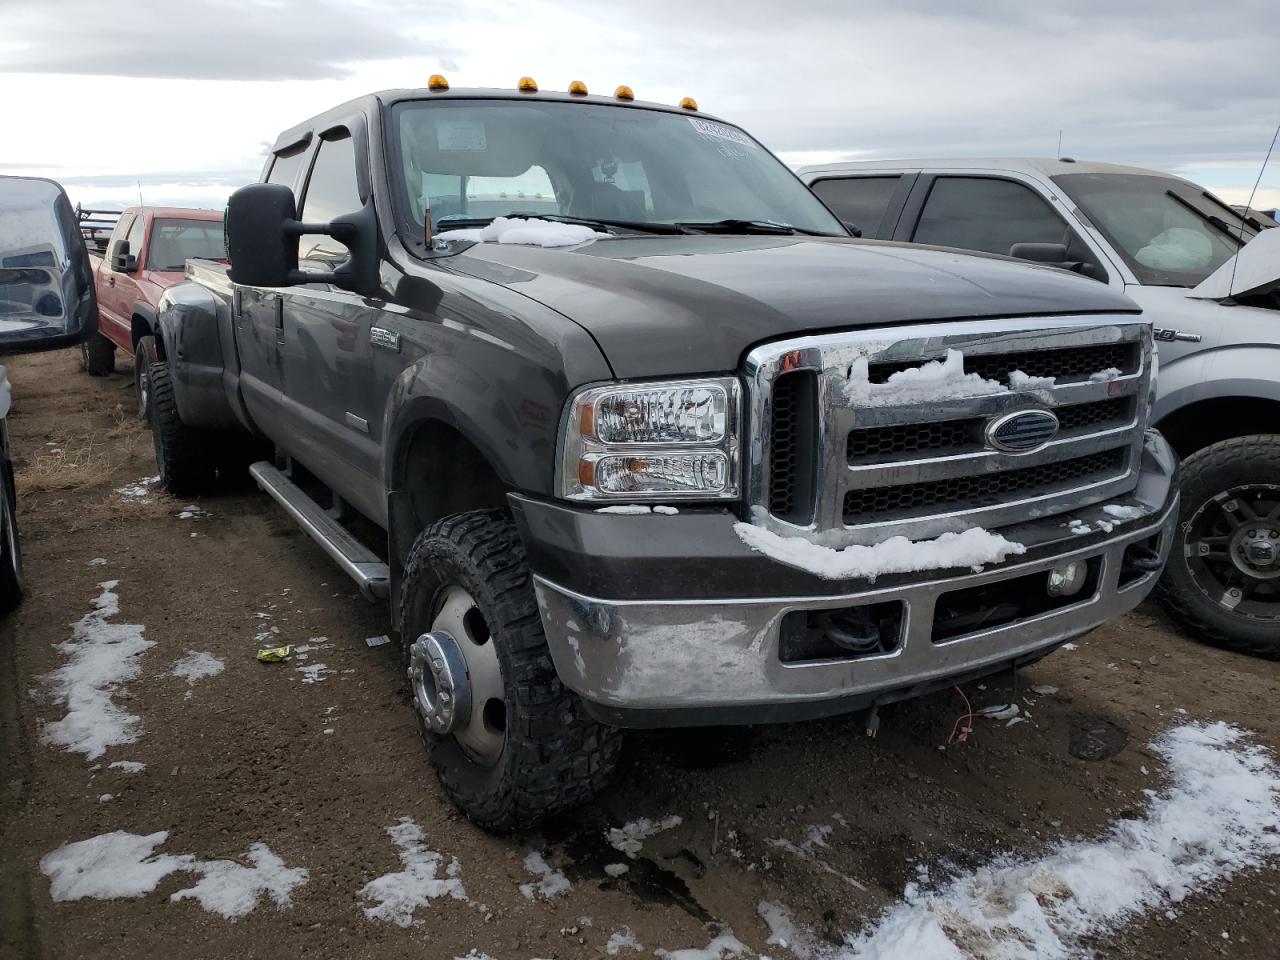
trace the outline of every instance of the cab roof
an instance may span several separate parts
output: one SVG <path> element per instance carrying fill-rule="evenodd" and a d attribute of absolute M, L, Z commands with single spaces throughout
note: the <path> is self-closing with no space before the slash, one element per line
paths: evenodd
<path fill-rule="evenodd" d="M 1134 166 L 1092 161 L 1079 161 L 1069 158 L 1006 158 L 949 158 L 854 161 L 811 165 L 800 168 L 797 173 L 803 177 L 818 174 L 849 172 L 865 172 L 878 170 L 909 171 L 926 170 L 1003 171 L 1052 177 L 1069 174 L 1123 174 L 1170 177 L 1175 176 L 1162 171 Z"/>
<path fill-rule="evenodd" d="M 201 208 L 164 207 L 144 205 L 127 208 L 120 213 L 122 217 L 127 214 L 139 214 L 162 218 L 196 220 L 222 220 L 224 216 L 223 211 Z"/>
<path fill-rule="evenodd" d="M 460 100 L 477 99 L 492 100 L 588 103 L 630 109 L 654 110 L 737 125 L 711 114 L 685 109 L 677 105 L 637 100 L 621 100 L 609 95 L 578 95 L 560 91 L 522 92 L 516 89 L 496 88 L 462 88 L 439 91 L 421 87 L 383 90 L 352 99 L 298 124 L 281 133 L 271 148 L 273 154 L 310 141 L 311 137 L 357 112 L 368 113 L 379 107 L 385 107 L 405 101 Z"/>

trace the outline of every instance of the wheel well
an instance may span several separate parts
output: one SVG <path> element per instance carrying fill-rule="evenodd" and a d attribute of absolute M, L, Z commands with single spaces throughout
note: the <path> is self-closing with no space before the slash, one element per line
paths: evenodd
<path fill-rule="evenodd" d="M 1179 455 L 1184 458 L 1201 449 L 1219 441 L 1249 435 L 1274 432 L 1280 417 L 1280 401 L 1249 397 L 1226 397 L 1201 401 L 1172 412 L 1156 425 Z"/>
<path fill-rule="evenodd" d="M 134 313 L 131 319 L 131 344 L 135 352 L 140 339 L 145 336 L 149 336 L 154 334 L 152 326 L 142 315 Z"/>
<path fill-rule="evenodd" d="M 440 421 L 428 421 L 417 427 L 401 444 L 395 467 L 393 488 L 407 495 L 401 503 L 408 508 L 409 516 L 400 518 L 401 523 L 410 522 L 413 528 L 409 541 L 420 531 L 441 518 L 454 514 L 478 509 L 505 508 L 508 487 L 480 450 L 455 428 Z"/>

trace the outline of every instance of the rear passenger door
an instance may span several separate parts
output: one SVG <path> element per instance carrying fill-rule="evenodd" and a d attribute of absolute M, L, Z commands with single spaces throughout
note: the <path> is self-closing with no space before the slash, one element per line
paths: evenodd
<path fill-rule="evenodd" d="M 868 173 L 864 174 L 825 177 L 812 182 L 809 187 L 845 224 L 861 231 L 861 236 L 870 239 L 891 239 L 911 188 L 918 176 L 913 173 Z"/>
<path fill-rule="evenodd" d="M 276 440 L 286 428 L 282 402 L 283 370 L 280 350 L 283 337 L 284 290 L 237 285 L 234 301 L 241 369 L 240 382 L 247 407 L 258 426 Z M 282 151 L 273 158 L 266 182 L 289 186 L 297 194 L 297 188 L 310 154 L 305 143 L 295 149 Z"/>
<path fill-rule="evenodd" d="M 1100 256 L 1041 194 L 1030 185 L 1012 177 L 993 175 L 921 174 L 908 199 L 892 239 L 1011 256 L 1014 245 L 1026 243 L 1060 244 L 1066 248 L 1063 263 L 1081 263 L 1080 273 L 1106 283 L 1110 279 Z"/>

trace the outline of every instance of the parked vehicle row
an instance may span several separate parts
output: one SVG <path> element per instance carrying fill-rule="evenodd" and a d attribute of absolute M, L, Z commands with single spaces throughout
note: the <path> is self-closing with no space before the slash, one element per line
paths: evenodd
<path fill-rule="evenodd" d="M 153 430 L 162 484 L 186 497 L 247 469 L 372 598 L 391 605 L 421 726 L 446 792 L 480 825 L 507 830 L 587 798 L 605 782 L 618 758 L 619 728 L 777 721 L 868 708 L 1035 659 L 1139 603 L 1152 588 L 1174 533 L 1176 457 L 1149 425 L 1155 378 L 1152 327 L 1124 292 L 1059 271 L 948 251 L 862 243 L 747 132 L 685 103 L 678 107 L 573 92 L 450 90 L 440 80 L 426 89 L 383 92 L 342 104 L 279 135 L 259 183 L 234 193 L 227 214 L 230 267 L 196 260 L 160 300 L 152 391 Z M 362 540 L 357 515 L 386 534 Z"/>
<path fill-rule="evenodd" d="M 1082 274 L 1131 296 L 1154 322 L 1161 370 L 1152 421 L 1186 462 L 1178 540 L 1162 584 L 1163 599 L 1197 637 L 1252 653 L 1280 654 L 1280 316 L 1280 230 L 1270 231 L 1271 220 L 1233 209 L 1196 184 L 1152 170 L 1070 160 L 986 159 L 845 163 L 802 169 L 800 175 L 839 216 L 858 225 L 865 237 L 1001 254 L 1053 265 Z"/>
<path fill-rule="evenodd" d="M 257 184 L 238 190 L 222 213 L 138 207 L 121 214 L 99 259 L 79 250 L 97 288 L 92 324 L 64 324 L 91 374 L 111 373 L 117 348 L 133 354 L 139 411 L 150 422 L 162 486 L 186 498 L 251 475 L 374 601 L 389 604 L 423 737 L 447 794 L 479 825 L 513 830 L 590 797 L 611 776 L 623 728 L 773 722 L 865 709 L 872 730 L 881 705 L 1035 660 L 1143 601 L 1173 551 L 1163 590 L 1171 606 L 1207 640 L 1270 654 L 1280 645 L 1280 446 L 1274 328 L 1280 234 L 1185 181 L 1148 171 L 1063 160 L 836 165 L 792 173 L 747 132 L 697 108 L 637 102 L 625 86 L 610 97 L 542 92 L 526 77 L 516 91 L 453 90 L 438 76 L 424 89 L 385 91 L 345 103 L 280 134 Z"/>

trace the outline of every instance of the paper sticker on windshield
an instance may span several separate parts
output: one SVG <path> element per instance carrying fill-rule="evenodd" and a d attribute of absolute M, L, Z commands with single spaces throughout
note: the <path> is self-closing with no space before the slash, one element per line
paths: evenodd
<path fill-rule="evenodd" d="M 755 149 L 757 144 L 741 131 L 727 125 L 699 118 L 689 117 L 687 119 L 703 138 L 721 141 L 728 141 L 741 146 Z"/>
<path fill-rule="evenodd" d="M 437 145 L 441 152 L 484 152 L 487 148 L 484 122 L 473 120 L 455 120 L 441 119 L 436 121 Z"/>

